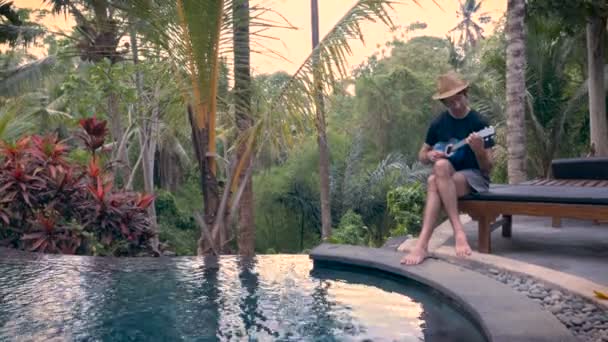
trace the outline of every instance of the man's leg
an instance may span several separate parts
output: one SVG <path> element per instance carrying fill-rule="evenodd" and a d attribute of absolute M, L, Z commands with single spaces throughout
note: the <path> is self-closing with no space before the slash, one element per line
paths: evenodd
<path fill-rule="evenodd" d="M 436 184 L 435 179 L 436 179 L 435 175 L 428 176 L 427 187 L 427 196 L 425 205 L 421 232 L 415 246 L 412 251 L 401 260 L 401 263 L 409 265 L 413 265 L 421 263 L 428 256 L 428 244 L 435 226 L 436 221 L 441 207 L 441 201 Z"/>
<path fill-rule="evenodd" d="M 456 251 L 457 256 L 461 257 L 470 255 L 472 251 L 469 245 L 461 222 L 459 218 L 458 207 L 457 201 L 459 197 L 467 194 L 471 191 L 463 174 L 456 173 L 448 160 L 443 159 L 436 162 L 434 166 L 434 173 L 436 177 L 436 183 L 442 203 L 454 230 L 454 234 Z"/>

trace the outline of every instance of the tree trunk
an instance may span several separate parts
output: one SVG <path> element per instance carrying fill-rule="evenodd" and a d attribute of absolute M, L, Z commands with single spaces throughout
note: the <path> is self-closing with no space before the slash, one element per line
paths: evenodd
<path fill-rule="evenodd" d="M 130 34 L 130 41 L 131 45 L 133 62 L 136 68 L 135 73 L 135 78 L 137 99 L 134 106 L 135 117 L 140 119 L 139 139 L 142 157 L 142 170 L 144 182 L 144 191 L 149 194 L 154 194 L 154 159 L 156 144 L 152 141 L 154 132 L 153 127 L 158 121 L 158 109 L 154 109 L 151 119 L 147 120 L 142 112 L 141 107 L 143 99 L 143 79 L 141 73 L 137 68 L 139 63 L 138 56 L 138 47 L 136 33 L 133 22 L 131 23 Z M 157 235 L 151 240 L 152 248 L 158 252 L 158 227 L 154 200 L 147 210 L 150 220 L 151 229 Z"/>
<path fill-rule="evenodd" d="M 249 0 L 234 0 L 233 5 L 234 25 L 234 85 L 235 107 L 235 118 L 238 129 L 241 134 L 251 128 L 253 123 L 250 112 L 251 108 L 251 81 L 250 58 L 249 23 Z M 255 232 L 254 209 L 254 201 L 252 179 L 249 178 L 242 195 L 239 210 L 238 234 L 237 239 L 239 254 L 250 256 L 255 253 Z M 244 139 L 238 149 L 237 156 L 237 160 L 244 158 L 247 150 L 247 141 Z M 248 156 L 245 165 L 245 170 L 249 167 L 252 161 Z M 239 183 L 244 181 L 244 173 L 239 176 Z"/>
<path fill-rule="evenodd" d="M 216 177 L 213 174 L 209 164 L 206 155 L 208 140 L 207 129 L 198 127 L 194 113 L 189 105 L 188 112 L 192 130 L 192 139 L 194 147 L 196 159 L 198 163 L 201 177 L 201 188 L 203 196 L 204 210 L 204 224 L 201 228 L 201 236 L 198 242 L 198 255 L 208 255 L 213 254 L 213 250 L 220 245 L 215 241 L 210 241 L 206 236 L 211 233 L 210 229 L 214 225 L 220 202 L 220 197 L 219 188 Z"/>
<path fill-rule="evenodd" d="M 108 107 L 107 112 L 110 123 L 110 132 L 114 141 L 114 160 L 118 163 L 116 173 L 117 178 L 123 186 L 127 184 L 131 169 L 130 166 L 128 154 L 128 145 L 126 141 L 127 137 L 124 127 L 123 129 L 121 114 L 119 109 L 118 96 L 113 90 L 107 90 L 107 99 Z"/>
<path fill-rule="evenodd" d="M 525 45 L 525 28 L 524 24 L 525 12 L 525 0 L 508 0 L 507 9 L 507 24 L 506 33 L 507 37 L 506 76 L 507 122 L 508 175 L 510 185 L 525 181 L 527 177 L 526 168 L 526 137 L 525 114 L 525 94 L 526 90 L 525 77 L 526 62 Z"/>
<path fill-rule="evenodd" d="M 317 86 L 315 99 L 317 136 L 319 152 L 319 166 L 320 188 L 321 209 L 322 221 L 322 239 L 325 240 L 331 236 L 331 209 L 330 196 L 329 163 L 329 150 L 326 133 L 326 126 L 323 95 L 318 74 L 318 54 L 314 55 L 313 72 L 314 82 Z M 311 12 L 312 36 L 313 50 L 319 45 L 319 23 L 318 0 L 311 0 Z"/>
<path fill-rule="evenodd" d="M 184 173 L 182 169 L 182 165 L 176 153 L 168 146 L 163 146 L 159 149 L 158 160 L 158 181 L 161 188 L 171 192 L 176 192 L 183 183 L 184 181 Z"/>
<path fill-rule="evenodd" d="M 591 144 L 595 151 L 595 156 L 608 156 L 608 124 L 606 114 L 605 89 L 604 78 L 604 56 L 606 33 L 606 19 L 599 16 L 593 16 L 588 19 L 586 31 L 587 35 L 587 49 L 589 80 L 589 100 Z"/>

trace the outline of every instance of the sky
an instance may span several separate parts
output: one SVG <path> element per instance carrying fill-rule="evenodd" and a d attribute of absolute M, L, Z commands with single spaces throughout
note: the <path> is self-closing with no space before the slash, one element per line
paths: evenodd
<path fill-rule="evenodd" d="M 312 48 L 310 22 L 310 0 L 251 0 L 251 3 L 270 8 L 279 13 L 298 29 L 293 30 L 273 28 L 263 33 L 275 39 L 257 40 L 260 45 L 279 54 L 282 58 L 265 54 L 253 53 L 252 58 L 252 66 L 255 74 L 276 72 L 282 70 L 291 73 L 295 72 L 309 54 Z M 445 37 L 449 30 L 458 24 L 459 19 L 457 15 L 460 0 L 417 0 L 418 4 L 411 0 L 399 0 L 400 4 L 394 5 L 391 13 L 394 23 L 404 27 L 416 21 L 424 22 L 428 25 L 426 29 L 404 37 L 409 38 L 419 35 Z M 351 45 L 353 50 L 347 61 L 351 68 L 365 61 L 368 56 L 380 51 L 385 43 L 391 40 L 395 34 L 379 23 L 365 23 L 362 28 L 366 44 L 355 42 Z M 320 33 L 321 39 L 356 2 L 356 0 L 319 0 Z M 502 17 L 506 9 L 507 0 L 484 0 L 480 12 L 487 12 L 492 18 L 492 23 L 483 26 L 487 36 L 493 31 L 494 22 Z M 56 31 L 69 29 L 74 23 L 71 19 L 61 15 L 47 17 L 41 22 L 52 30 Z M 43 0 L 13 0 L 17 8 L 45 8 Z M 272 19 L 280 20 L 278 16 L 273 15 Z M 32 51 L 40 55 L 41 51 Z"/>

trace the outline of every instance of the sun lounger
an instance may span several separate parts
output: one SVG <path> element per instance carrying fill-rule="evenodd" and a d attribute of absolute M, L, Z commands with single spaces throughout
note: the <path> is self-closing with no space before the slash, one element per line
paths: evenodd
<path fill-rule="evenodd" d="M 459 199 L 459 210 L 468 214 L 478 222 L 478 251 L 484 253 L 491 253 L 491 241 L 490 237 L 491 227 L 498 217 L 502 215 L 502 237 L 510 237 L 512 229 L 512 215 L 520 215 L 558 217 L 604 221 L 608 220 L 608 192 L 606 188 L 575 186 L 543 185 L 530 185 L 526 184 L 514 185 L 493 185 L 488 192 L 468 195 Z"/>
<path fill-rule="evenodd" d="M 552 161 L 552 177 L 548 179 L 538 179 L 529 181 L 523 184 L 536 185 L 575 186 L 592 187 L 604 187 L 608 192 L 608 158 L 602 157 L 588 157 L 584 158 L 579 158 L 557 159 Z M 561 216 L 554 216 L 552 219 L 552 226 L 556 228 L 561 227 Z M 594 220 L 594 224 L 599 224 L 599 220 Z"/>
<path fill-rule="evenodd" d="M 588 219 L 597 222 L 603 222 L 608 221 L 608 158 L 602 157 L 592 157 L 588 158 L 573 158 L 553 160 L 551 164 L 553 177 L 549 179 L 536 180 L 516 185 L 506 185 L 492 184 L 488 192 L 480 194 L 472 194 L 459 199 L 459 210 L 468 214 L 478 222 L 478 251 L 485 253 L 491 253 L 491 229 L 499 222 L 502 226 L 502 237 L 510 237 L 512 229 L 512 215 L 544 216 L 551 217 L 553 226 L 558 227 L 562 218 Z M 495 221 L 501 215 L 501 221 Z"/>

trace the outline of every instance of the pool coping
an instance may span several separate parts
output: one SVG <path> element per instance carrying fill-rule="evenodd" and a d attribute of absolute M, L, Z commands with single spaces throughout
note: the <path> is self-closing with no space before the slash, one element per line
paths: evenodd
<path fill-rule="evenodd" d="M 406 267 L 400 264 L 402 253 L 386 249 L 324 243 L 313 249 L 309 255 L 314 262 L 332 262 L 374 269 L 409 278 L 431 287 L 459 304 L 481 329 L 488 341 L 495 342 L 578 341 L 567 328 L 551 313 L 542 309 L 538 304 L 504 284 L 481 274 L 453 264 L 430 258 L 420 265 Z"/>
<path fill-rule="evenodd" d="M 523 276 L 533 277 L 537 280 L 559 289 L 576 295 L 585 298 L 601 308 L 608 310 L 608 302 L 594 295 L 594 291 L 608 292 L 608 284 L 600 284 L 588 279 L 569 273 L 562 272 L 558 270 L 495 254 L 479 253 L 475 250 L 469 258 L 459 258 L 455 256 L 453 246 L 446 246 L 446 242 L 453 237 L 453 231 L 450 222 L 447 220 L 436 227 L 429 243 L 429 251 L 431 256 L 455 264 L 476 268 L 482 267 L 499 269 Z M 417 238 L 409 238 L 404 240 L 399 238 L 400 243 L 388 247 L 403 253 L 409 251 L 416 244 Z M 461 214 L 460 219 L 465 227 L 473 220 L 467 214 Z"/>

